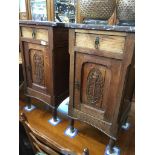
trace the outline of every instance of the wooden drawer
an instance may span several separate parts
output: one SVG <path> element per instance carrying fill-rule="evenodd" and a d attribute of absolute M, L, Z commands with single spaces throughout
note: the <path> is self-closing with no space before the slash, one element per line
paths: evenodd
<path fill-rule="evenodd" d="M 120 35 L 116 35 L 112 33 L 112 32 L 108 34 L 109 33 L 100 33 L 100 31 L 90 31 L 83 33 L 83 31 L 77 30 L 76 31 L 76 38 L 75 45 L 76 47 L 92 49 L 93 50 L 98 50 L 107 52 L 116 53 L 122 54 L 124 50 L 125 36 L 125 34 Z"/>
<path fill-rule="evenodd" d="M 39 28 L 24 27 L 21 27 L 21 37 L 31 39 L 42 40 L 48 42 L 48 30 Z"/>

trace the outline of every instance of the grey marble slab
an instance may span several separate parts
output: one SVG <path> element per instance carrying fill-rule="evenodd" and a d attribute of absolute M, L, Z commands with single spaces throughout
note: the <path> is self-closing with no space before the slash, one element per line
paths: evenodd
<path fill-rule="evenodd" d="M 112 31 L 127 32 L 135 32 L 135 27 L 133 26 L 126 26 L 112 25 L 104 25 L 90 24 L 77 24 L 69 23 L 67 24 L 68 23 L 64 24 L 67 25 L 64 27 L 68 27 L 74 29 L 84 29 L 97 30 L 101 30 Z"/>
<path fill-rule="evenodd" d="M 19 23 L 22 24 L 38 25 L 43 26 L 61 27 L 72 29 L 79 29 L 100 30 L 112 31 L 127 32 L 135 32 L 135 26 L 127 26 L 111 25 L 105 25 L 89 24 L 84 24 L 68 23 L 64 23 L 49 21 L 40 21 L 24 20 L 20 20 Z"/>
<path fill-rule="evenodd" d="M 26 20 L 19 20 L 19 24 L 24 24 L 33 25 L 46 26 L 53 26 L 51 27 L 56 26 L 57 26 L 57 23 L 52 21 L 40 21 Z M 64 25 L 64 24 L 63 23 L 63 25 Z"/>

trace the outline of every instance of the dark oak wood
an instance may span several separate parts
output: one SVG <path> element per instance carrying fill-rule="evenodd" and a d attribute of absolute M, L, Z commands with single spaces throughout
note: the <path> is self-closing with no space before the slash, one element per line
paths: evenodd
<path fill-rule="evenodd" d="M 112 154 L 114 152 L 113 148 L 115 145 L 115 140 L 114 140 L 110 138 L 109 143 L 109 152 Z"/>
<path fill-rule="evenodd" d="M 21 31 L 20 45 L 22 53 L 23 67 L 23 71 L 25 86 L 25 95 L 28 97 L 37 99 L 45 103 L 53 109 L 54 117 L 55 119 L 57 114 L 56 110 L 58 106 L 69 94 L 69 64 L 68 41 L 68 30 L 63 28 L 50 27 L 46 26 L 40 26 L 28 24 L 20 24 L 20 33 Z"/>
<path fill-rule="evenodd" d="M 89 154 L 92 155 L 103 155 L 107 144 L 108 144 L 108 137 L 104 134 L 95 128 L 91 126 L 86 123 L 75 121 L 75 126 L 79 131 L 77 136 L 72 139 L 64 134 L 65 129 L 68 127 L 68 118 L 65 116 L 61 115 L 62 117 L 62 122 L 58 125 L 55 127 L 51 126 L 48 122 L 49 118 L 53 117 L 52 116 L 50 111 L 48 111 L 44 106 L 43 108 L 41 103 L 40 103 L 38 108 L 31 112 L 26 112 L 22 109 L 26 104 L 26 102 L 20 101 L 20 109 L 19 114 L 20 114 L 24 112 L 27 120 L 25 125 L 29 127 L 25 130 L 30 132 L 40 143 L 56 151 L 57 152 L 61 152 L 61 153 L 66 151 L 74 153 L 78 155 L 88 155 L 83 153 L 89 150 Z M 119 138 L 117 144 L 121 149 L 121 155 L 134 155 L 135 149 L 135 138 L 134 117 L 134 103 L 132 103 L 132 107 L 129 116 L 128 120 L 131 124 L 131 126 L 128 132 L 126 131 L 119 132 Z M 37 147 L 44 152 L 37 143 L 33 144 L 32 145 L 32 146 Z M 35 105 L 39 105 L 37 101 L 34 101 Z M 86 149 L 84 148 L 88 148 L 88 150 Z"/>
<path fill-rule="evenodd" d="M 70 128 L 71 132 L 74 132 L 74 119 L 70 119 Z"/>
<path fill-rule="evenodd" d="M 78 119 L 91 125 L 98 129 L 110 137 L 110 142 L 111 149 L 113 146 L 118 137 L 118 133 L 119 129 L 126 119 L 131 107 L 131 100 L 134 88 L 134 33 L 126 33 L 106 31 L 88 30 L 77 30 L 69 29 L 69 38 L 70 42 L 69 46 L 70 58 L 70 95 L 69 112 L 69 116 L 73 119 Z M 81 36 L 87 36 L 87 39 L 83 40 L 83 42 L 76 37 Z M 99 44 L 100 45 L 96 46 L 95 36 L 99 38 Z M 115 42 L 115 45 L 112 43 Z"/>

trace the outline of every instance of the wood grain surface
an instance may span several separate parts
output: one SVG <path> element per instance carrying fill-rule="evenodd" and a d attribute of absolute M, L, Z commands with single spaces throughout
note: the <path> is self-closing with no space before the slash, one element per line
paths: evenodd
<path fill-rule="evenodd" d="M 41 103 L 39 104 L 35 99 L 32 103 L 37 105 L 37 109 L 36 109 L 31 112 L 24 112 L 31 126 L 53 141 L 54 141 L 64 148 L 66 148 L 73 151 L 80 155 L 82 154 L 84 148 L 88 148 L 89 150 L 90 155 L 103 155 L 105 150 L 106 145 L 108 144 L 108 140 L 109 140 L 107 136 L 98 130 L 91 126 L 81 122 L 77 121 L 75 121 L 75 126 L 78 130 L 79 131 L 78 135 L 74 138 L 70 138 L 63 134 L 65 130 L 68 126 L 69 122 L 66 118 L 61 115 L 62 119 L 62 122 L 58 125 L 54 127 L 49 124 L 48 121 L 52 116 L 52 115 Z M 119 135 L 119 136 L 117 144 L 121 149 L 121 155 L 134 155 L 135 149 L 135 144 L 134 140 L 135 136 L 134 117 L 134 101 L 129 115 L 129 121 L 131 124 L 130 130 L 126 131 L 122 131 Z M 23 112 L 23 108 L 26 104 L 27 103 L 21 100 L 20 101 L 20 113 Z"/>
<path fill-rule="evenodd" d="M 76 33 L 76 41 L 75 46 L 83 48 L 86 48 L 95 49 L 95 41 L 98 36 L 99 40 L 99 47 L 98 47 L 101 53 L 104 50 L 105 51 L 117 53 L 123 53 L 124 47 L 125 37 L 116 36 L 100 35 L 96 34 Z"/>
<path fill-rule="evenodd" d="M 48 42 L 48 31 L 44 29 L 35 29 L 36 37 L 34 37 L 38 40 L 43 40 Z M 27 38 L 31 38 L 32 40 L 32 30 L 33 32 L 32 28 L 28 27 L 21 27 L 22 35 L 22 37 Z"/>

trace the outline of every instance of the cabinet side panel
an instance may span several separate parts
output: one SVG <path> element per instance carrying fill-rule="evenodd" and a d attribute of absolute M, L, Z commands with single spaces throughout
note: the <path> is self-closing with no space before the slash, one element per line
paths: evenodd
<path fill-rule="evenodd" d="M 126 37 L 124 48 L 124 57 L 122 63 L 122 67 L 120 76 L 119 81 L 119 85 L 117 94 L 117 98 L 116 102 L 117 104 L 113 118 L 113 124 L 111 129 L 111 133 L 114 135 L 117 135 L 119 127 L 121 126 L 121 124 L 119 120 L 121 120 L 118 118 L 120 118 L 119 116 L 123 115 L 124 112 L 125 116 L 126 114 L 127 116 L 130 109 L 130 106 L 126 106 L 127 111 L 121 111 L 121 109 L 123 105 L 126 102 L 122 102 L 124 89 L 126 81 L 126 78 L 130 75 L 128 74 L 129 68 L 130 64 L 131 66 L 133 56 L 134 54 L 135 41 L 135 37 L 134 33 L 128 33 Z M 128 103 L 127 105 L 129 105 Z"/>
<path fill-rule="evenodd" d="M 135 63 L 135 57 L 133 56 L 131 65 L 129 65 L 127 70 L 124 84 L 123 93 L 121 103 L 120 111 L 118 121 L 120 124 L 126 123 L 125 122 L 128 116 L 128 112 L 130 111 L 131 107 L 132 99 L 134 91 L 135 85 L 135 67 L 134 69 Z"/>
<path fill-rule="evenodd" d="M 55 28 L 53 29 L 54 37 L 54 41 L 53 39 L 54 44 L 53 55 L 54 79 L 54 85 L 55 89 L 54 90 L 54 94 L 56 98 L 56 102 L 60 102 L 68 96 L 69 96 L 69 57 L 68 40 L 68 31 L 67 29 L 59 28 Z"/>

